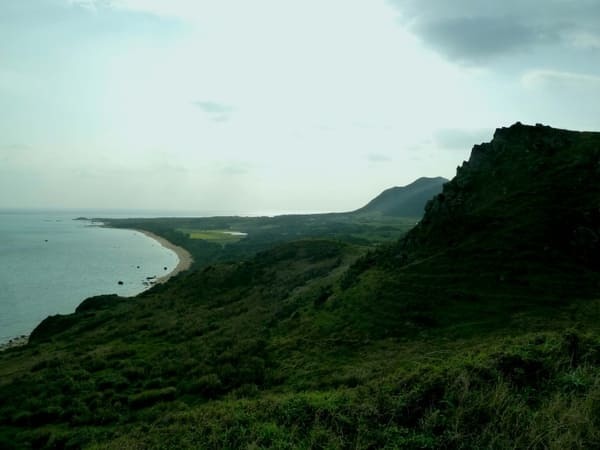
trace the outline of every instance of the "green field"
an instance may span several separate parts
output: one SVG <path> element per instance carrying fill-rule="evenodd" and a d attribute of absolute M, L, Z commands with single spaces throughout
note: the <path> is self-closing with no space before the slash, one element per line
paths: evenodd
<path fill-rule="evenodd" d="M 207 230 L 185 229 L 179 229 L 177 230 L 187 235 L 191 239 L 207 241 L 223 245 L 237 242 L 245 238 L 247 234 L 229 230 Z"/>

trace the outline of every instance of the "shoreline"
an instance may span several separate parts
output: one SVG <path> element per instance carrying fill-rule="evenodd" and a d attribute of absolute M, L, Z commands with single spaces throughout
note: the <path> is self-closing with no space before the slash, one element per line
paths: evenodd
<path fill-rule="evenodd" d="M 172 271 L 165 275 L 156 277 L 153 284 L 161 284 L 166 282 L 166 281 L 182 272 L 189 270 L 193 262 L 193 256 L 185 249 L 172 243 L 166 239 L 149 231 L 138 229 L 134 229 L 134 231 L 141 233 L 150 238 L 158 242 L 162 246 L 174 252 L 178 258 L 178 263 Z"/>
<path fill-rule="evenodd" d="M 167 282 L 170 278 L 190 269 L 193 263 L 193 257 L 188 251 L 183 248 L 172 243 L 166 239 L 151 232 L 139 229 L 134 229 L 132 230 L 141 233 L 157 242 L 162 246 L 172 251 L 177 255 L 178 263 L 172 271 L 162 276 L 156 276 L 152 284 L 145 289 L 151 288 L 153 285 L 160 284 Z M 29 335 L 27 334 L 12 337 L 8 340 L 0 343 L 0 352 L 16 347 L 25 346 L 28 342 Z"/>

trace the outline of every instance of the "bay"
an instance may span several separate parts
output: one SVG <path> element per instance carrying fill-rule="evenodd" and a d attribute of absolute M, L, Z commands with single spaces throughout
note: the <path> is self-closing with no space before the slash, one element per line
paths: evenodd
<path fill-rule="evenodd" d="M 120 212 L 111 214 L 106 211 L 6 211 L 0 211 L 0 343 L 16 336 L 30 333 L 39 322 L 49 315 L 72 313 L 80 302 L 93 295 L 114 293 L 123 296 L 133 296 L 148 288 L 144 283 L 150 277 L 165 275 L 174 269 L 178 262 L 177 255 L 138 231 L 104 228 L 93 224 L 89 221 L 73 220 L 77 217 L 132 217 L 131 213 Z M 152 216 L 160 215 L 153 212 Z"/>

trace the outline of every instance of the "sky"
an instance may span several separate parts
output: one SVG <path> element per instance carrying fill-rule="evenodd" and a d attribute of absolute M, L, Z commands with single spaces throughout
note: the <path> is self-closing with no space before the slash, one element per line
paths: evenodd
<path fill-rule="evenodd" d="M 422 176 L 452 176 L 475 144 L 491 140 L 494 129 L 520 122 L 583 130 L 600 130 L 600 2 L 593 0 L 302 0 L 0 0 L 0 208 L 80 208 L 176 210 L 199 214 L 206 211 L 240 212 L 341 211 L 356 209 L 386 188 L 405 185 Z"/>

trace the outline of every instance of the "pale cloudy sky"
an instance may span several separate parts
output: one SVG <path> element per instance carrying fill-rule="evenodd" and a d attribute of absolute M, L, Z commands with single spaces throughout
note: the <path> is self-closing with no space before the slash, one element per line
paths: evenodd
<path fill-rule="evenodd" d="M 406 184 L 421 176 L 454 176 L 456 166 L 468 157 L 473 144 L 489 140 L 495 128 L 516 122 L 543 123 L 562 128 L 600 130 L 600 3 L 596 0 L 217 0 L 0 0 L 0 207 L 109 208 L 208 211 L 319 211 L 356 209 L 385 188 Z"/>

